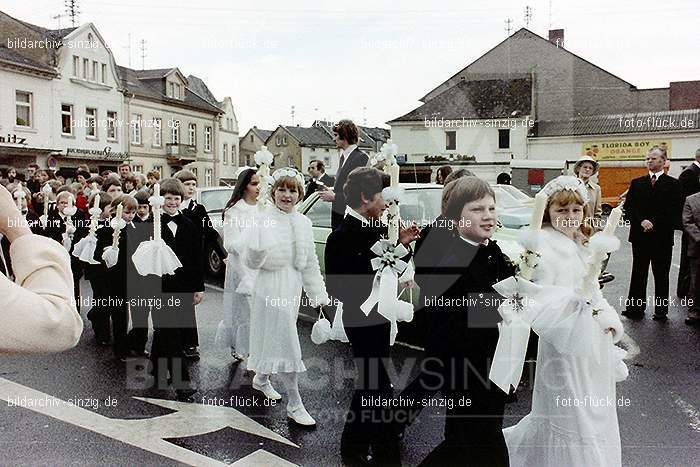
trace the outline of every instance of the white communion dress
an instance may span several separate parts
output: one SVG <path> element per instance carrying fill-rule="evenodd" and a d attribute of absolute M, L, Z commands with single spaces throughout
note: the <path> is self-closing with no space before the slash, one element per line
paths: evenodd
<path fill-rule="evenodd" d="M 245 234 L 252 226 L 259 209 L 256 204 L 250 205 L 240 198 L 225 214 L 223 229 L 224 233 L 223 243 L 227 254 L 223 301 L 223 318 L 218 327 L 215 342 L 217 346 L 234 348 L 237 353 L 243 356 L 247 355 L 249 351 L 250 319 L 250 292 L 242 293 L 238 290 L 244 278 L 250 276 L 250 272 L 242 259 L 242 254 L 245 248 L 244 239 Z"/>
<path fill-rule="evenodd" d="M 591 259 L 591 248 L 577 243 L 550 227 L 546 227 L 523 240 L 524 246 L 541 254 L 531 280 L 539 285 L 552 286 L 525 310 L 532 328 L 539 336 L 536 370 L 531 412 L 517 424 L 504 430 L 511 466 L 621 466 L 621 446 L 616 406 L 616 381 L 626 378 L 626 368 L 622 360 L 625 352 L 613 344 L 623 336 L 623 327 L 616 312 L 603 297 L 595 277 L 589 286 L 593 296 L 588 301 L 583 294 L 583 285 Z M 615 330 L 613 335 L 604 332 L 608 327 Z"/>
<path fill-rule="evenodd" d="M 256 219 L 255 225 L 245 236 L 245 264 L 254 271 L 251 302 L 250 349 L 248 368 L 259 374 L 269 374 L 307 371 L 302 359 L 297 327 L 297 320 L 303 287 L 312 306 L 328 305 L 329 301 L 315 249 L 311 220 L 296 211 L 286 213 L 273 206 L 268 206 Z"/>

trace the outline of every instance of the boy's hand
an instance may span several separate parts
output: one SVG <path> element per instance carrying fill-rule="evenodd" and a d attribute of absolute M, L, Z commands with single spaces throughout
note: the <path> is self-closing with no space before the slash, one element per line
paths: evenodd
<path fill-rule="evenodd" d="M 193 301 L 194 305 L 198 305 L 199 304 L 203 301 L 204 297 L 204 292 L 195 292 L 193 296 Z"/>

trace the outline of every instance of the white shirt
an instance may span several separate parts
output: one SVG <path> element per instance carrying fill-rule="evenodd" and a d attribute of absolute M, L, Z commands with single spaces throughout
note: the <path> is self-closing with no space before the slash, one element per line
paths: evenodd
<path fill-rule="evenodd" d="M 355 210 L 349 206 L 346 206 L 346 210 L 345 214 L 355 218 L 359 220 L 364 224 L 367 224 L 371 222 Z"/>
<path fill-rule="evenodd" d="M 460 235 L 460 238 L 464 241 L 473 246 L 477 246 L 482 245 L 487 246 L 489 243 L 489 239 L 486 239 L 481 243 L 474 242 L 474 241 L 464 237 Z"/>
<path fill-rule="evenodd" d="M 182 201 L 180 206 L 180 210 L 184 210 L 189 208 L 190 203 L 193 199 L 194 198 L 190 198 Z"/>
<path fill-rule="evenodd" d="M 650 178 L 651 177 L 654 175 L 656 175 L 656 180 L 658 180 L 660 176 L 664 174 L 664 171 L 662 170 L 660 171 L 655 173 L 650 171 L 649 174 Z"/>
<path fill-rule="evenodd" d="M 356 149 L 357 149 L 357 146 L 358 145 L 354 144 L 349 146 L 341 152 L 344 157 L 343 165 L 346 162 L 350 154 Z M 341 165 L 340 164 L 339 169 L 343 166 Z"/>
<path fill-rule="evenodd" d="M 700 168 L 700 163 L 697 161 L 692 162 L 699 168 Z"/>
<path fill-rule="evenodd" d="M 168 221 L 167 226 L 171 231 L 173 234 L 173 236 L 176 236 L 177 226 L 177 225 L 173 220 L 169 220 L 171 221 Z M 180 213 L 178 212 L 175 216 L 179 215 Z"/>

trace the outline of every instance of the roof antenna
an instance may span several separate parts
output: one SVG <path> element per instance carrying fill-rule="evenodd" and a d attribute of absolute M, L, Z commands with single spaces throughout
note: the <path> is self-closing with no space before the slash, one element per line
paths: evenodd
<path fill-rule="evenodd" d="M 76 25 L 77 16 L 79 15 L 79 7 L 76 0 L 64 0 L 64 4 L 66 8 L 67 15 L 71 18 L 72 27 L 75 27 Z"/>
<path fill-rule="evenodd" d="M 505 27 L 506 32 L 508 37 L 511 35 L 512 27 L 513 20 L 511 18 L 507 18 L 505 21 L 506 26 Z"/>
<path fill-rule="evenodd" d="M 532 9 L 529 5 L 525 7 L 524 15 L 525 27 L 529 29 L 529 25 L 532 18 Z"/>
<path fill-rule="evenodd" d="M 144 39 L 141 39 L 140 44 L 141 53 L 142 65 L 142 70 L 146 69 L 145 68 L 145 67 L 146 47 Z"/>

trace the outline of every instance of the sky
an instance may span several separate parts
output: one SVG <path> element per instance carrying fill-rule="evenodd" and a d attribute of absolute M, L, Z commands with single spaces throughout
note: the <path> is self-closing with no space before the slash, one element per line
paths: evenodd
<path fill-rule="evenodd" d="M 79 0 L 79 23 L 93 22 L 113 53 L 118 64 L 138 69 L 178 67 L 184 74 L 202 77 L 219 101 L 229 95 L 233 101 L 242 136 L 252 125 L 271 130 L 280 124 L 309 126 L 316 118 L 334 121 L 348 117 L 363 125 L 388 127 L 385 123 L 418 107 L 420 98 L 507 37 L 506 20 L 511 18 L 511 33 L 525 26 L 524 7 L 530 6 L 532 13 L 528 28 L 546 38 L 550 28 L 565 30 L 565 48 L 640 88 L 667 87 L 669 82 L 700 79 L 698 60 L 700 3 L 696 0 L 670 0 L 665 2 L 590 0 L 585 1 L 533 0 L 521 1 L 445 0 L 438 2 L 408 0 L 398 1 L 236 1 L 214 0 L 199 2 L 180 0 Z M 0 9 L 21 20 L 51 28 L 70 26 L 69 17 L 53 18 L 65 12 L 63 0 L 3 0 Z M 140 40 L 145 40 L 146 57 L 141 59 Z"/>

